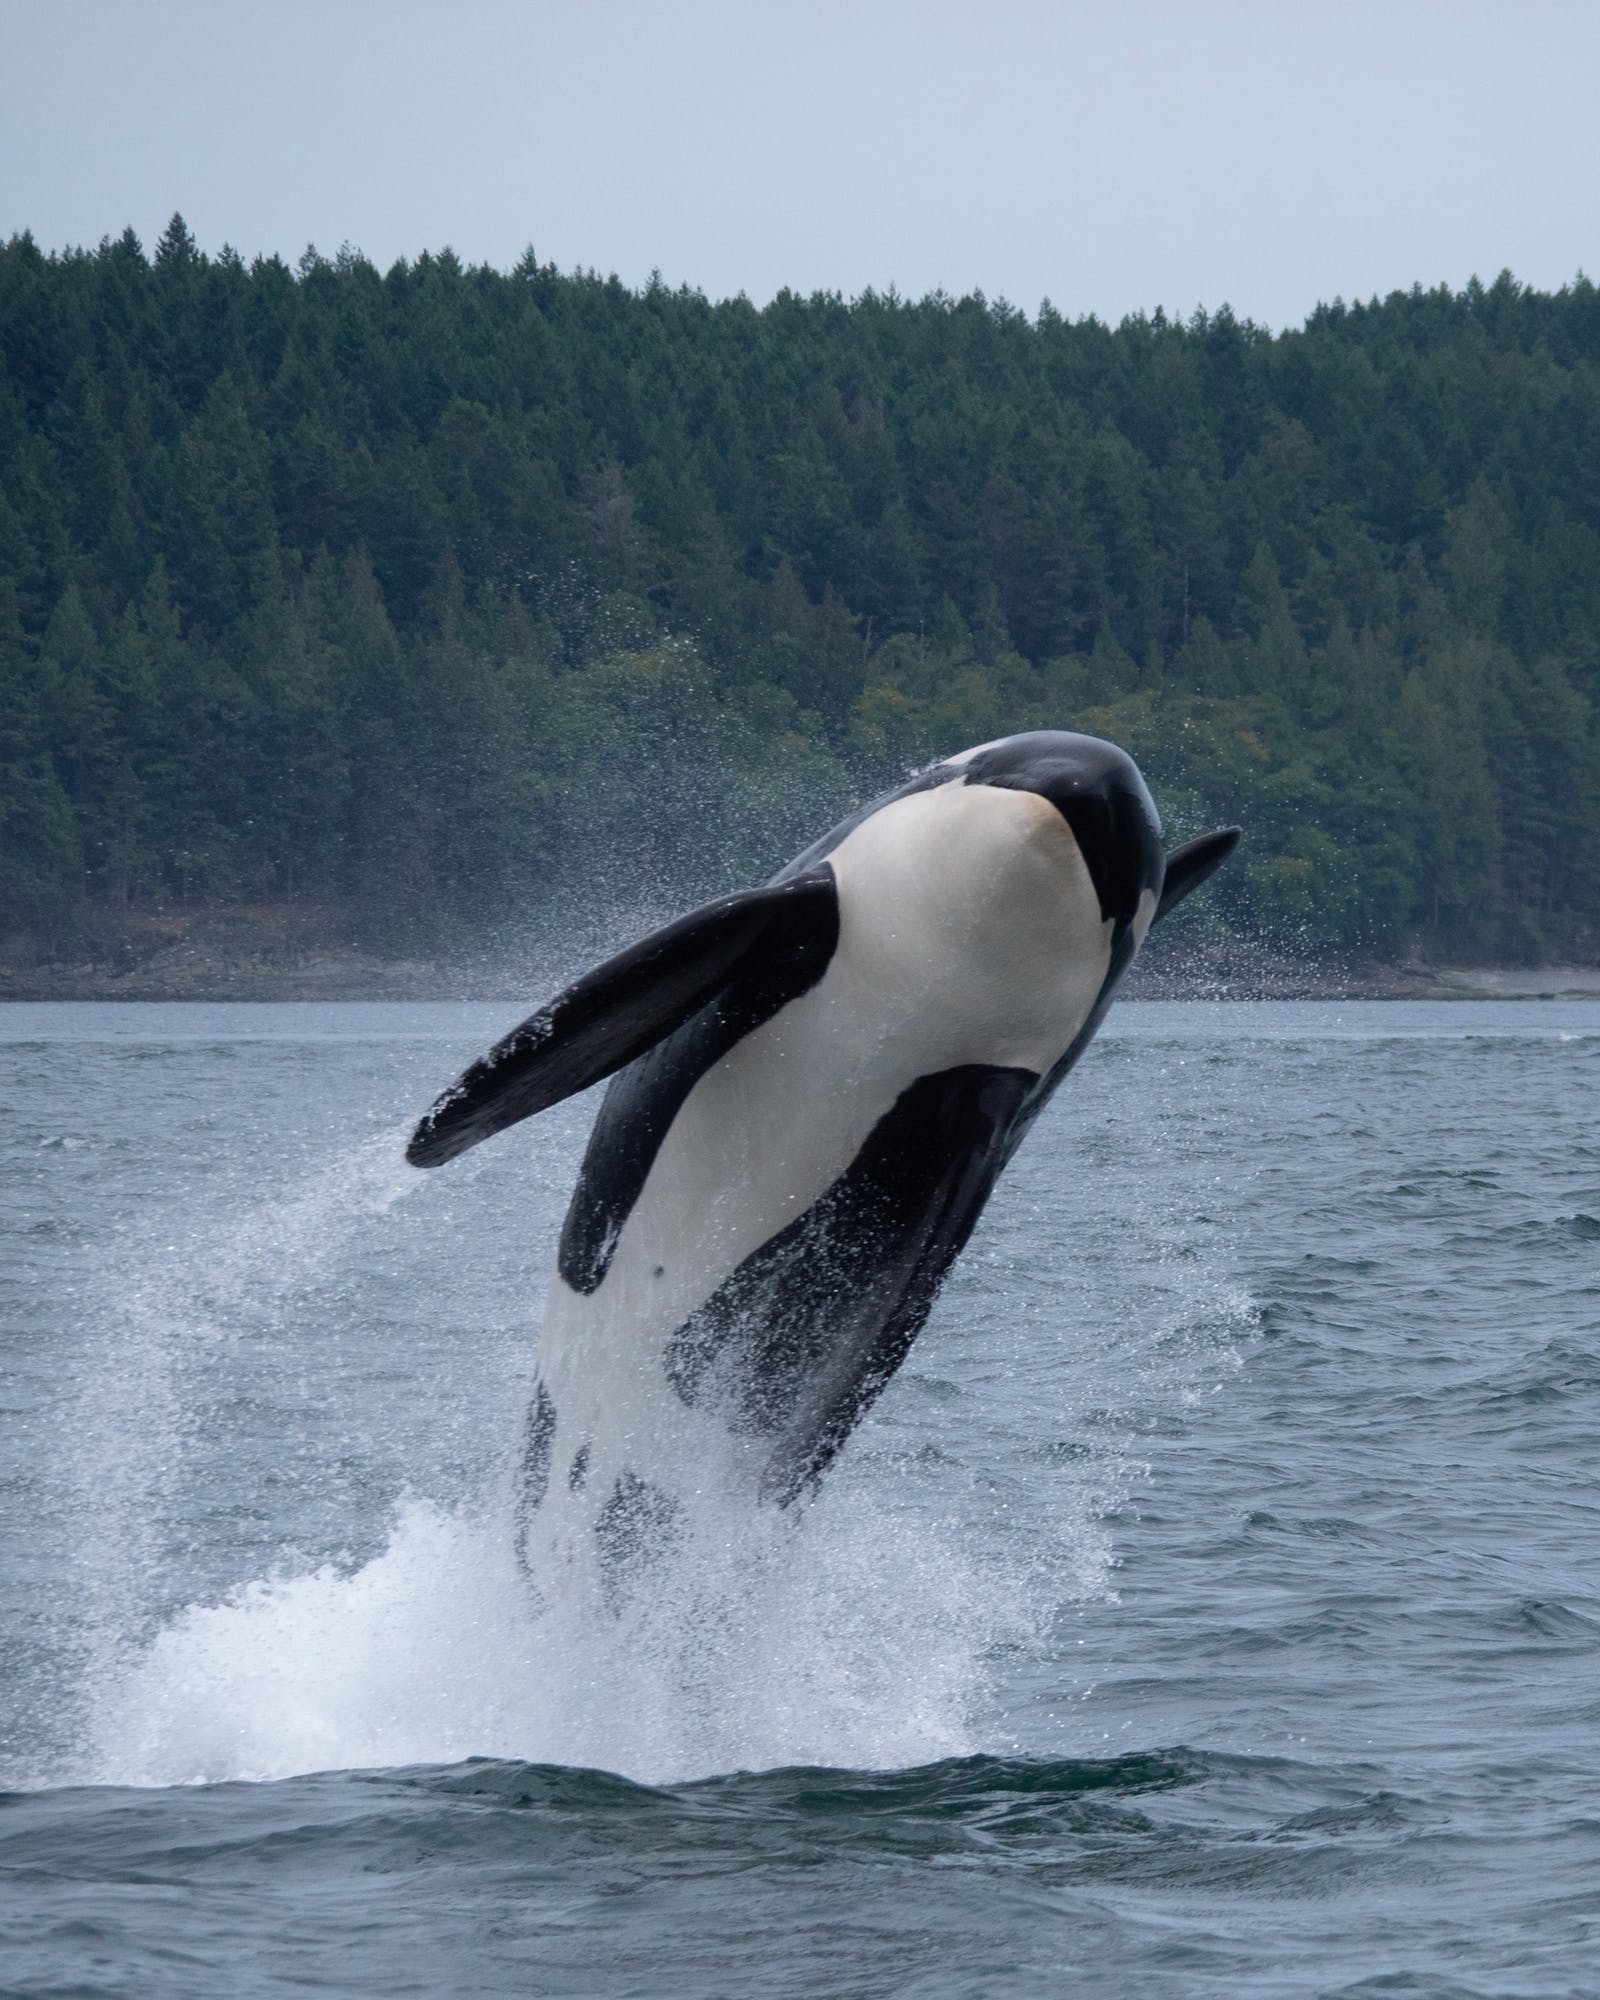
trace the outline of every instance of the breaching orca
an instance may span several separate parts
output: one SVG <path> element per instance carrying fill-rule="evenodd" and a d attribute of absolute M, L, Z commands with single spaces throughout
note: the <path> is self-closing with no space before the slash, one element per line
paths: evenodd
<path fill-rule="evenodd" d="M 903 1359 L 1009 1157 L 1092 1036 L 1146 932 L 1233 852 L 1239 829 L 1225 827 L 1166 854 L 1155 808 L 1134 762 L 1116 746 L 1085 735 L 1041 731 L 1005 738 L 944 760 L 840 823 L 760 889 L 720 899 L 664 927 L 580 978 L 474 1063 L 419 1121 L 406 1157 L 426 1168 L 611 1075 L 564 1224 L 543 1321 L 520 1483 L 519 1548 L 534 1574 L 592 1555 L 611 1600 L 666 1538 L 694 1491 L 715 1486 L 785 1506 L 810 1491 Z"/>

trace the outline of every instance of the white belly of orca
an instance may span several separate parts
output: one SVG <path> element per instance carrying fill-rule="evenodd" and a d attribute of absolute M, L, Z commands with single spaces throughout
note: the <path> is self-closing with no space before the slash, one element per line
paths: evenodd
<path fill-rule="evenodd" d="M 430 1165 L 612 1071 L 545 1303 L 522 1483 L 520 1546 L 530 1572 L 544 1585 L 574 1567 L 625 1581 L 706 1497 L 786 1504 L 811 1488 L 904 1354 L 1012 1148 L 1089 1037 L 1149 924 L 1223 860 L 1238 838 L 1231 829 L 1165 857 L 1152 805 L 1129 759 L 1095 739 L 1041 733 L 984 746 L 932 771 L 837 831 L 765 890 L 708 907 L 598 969 L 510 1035 L 422 1121 L 410 1157 Z"/>
<path fill-rule="evenodd" d="M 824 979 L 738 1043 L 696 1083 L 661 1147 L 597 1291 L 584 1297 L 554 1273 L 547 1293 L 539 1346 L 540 1372 L 559 1417 L 553 1481 L 534 1539 L 580 1549 L 617 1478 L 627 1472 L 681 1498 L 685 1479 L 719 1488 L 759 1484 L 761 1451 L 711 1413 L 690 1408 L 672 1389 L 662 1361 L 667 1339 L 747 1258 L 812 1206 L 855 1160 L 868 1135 L 917 1078 L 965 1065 L 998 1065 L 1044 1074 L 1063 1055 L 1096 1001 L 1109 960 L 1110 935 L 1068 828 L 1055 809 L 1032 794 L 960 788 L 916 794 L 878 812 L 829 856 L 838 890 L 839 942 Z M 587 1447 L 582 1491 L 571 1491 L 570 1463 Z"/>

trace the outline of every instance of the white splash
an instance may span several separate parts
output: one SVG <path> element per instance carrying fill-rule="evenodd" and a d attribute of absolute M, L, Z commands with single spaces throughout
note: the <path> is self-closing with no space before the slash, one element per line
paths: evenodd
<path fill-rule="evenodd" d="M 606 1768 L 648 1782 L 793 1763 L 890 1769 L 996 1747 L 995 1681 L 1016 1649 L 1035 1655 L 1062 1604 L 1107 1596 L 1115 1557 L 1106 1518 L 1140 1476 L 1114 1426 L 1084 1463 L 1043 1471 L 1036 1444 L 1092 1434 L 1096 1414 L 1174 1404 L 1216 1378 L 1241 1315 L 1212 1261 L 1191 1242 L 1189 1182 L 1135 1221 L 1148 1248 L 1136 1279 L 1111 1258 L 1103 1289 L 1078 1298 L 1085 1337 L 1064 1351 L 1060 1283 L 1075 1222 L 1026 1170 L 944 1314 L 941 1351 L 977 1403 L 973 1459 L 916 1470 L 924 1437 L 914 1380 L 851 1447 L 820 1501 L 799 1519 L 766 1510 L 708 1515 L 620 1620 L 554 1593 L 543 1610 L 514 1561 L 509 1478 L 484 1467 L 511 1449 L 517 1407 L 504 1370 L 495 1374 L 476 1501 L 446 1506 L 431 1471 L 395 1510 L 382 1546 L 366 1560 L 293 1557 L 229 1591 L 182 1578 L 195 1533 L 184 1465 L 215 1444 L 190 1362 L 202 1351 L 237 1398 L 259 1333 L 319 1338 L 305 1281 L 368 1252 L 383 1215 L 424 1180 L 401 1163 L 395 1134 L 383 1134 L 276 1192 L 199 1217 L 128 1260 L 102 1354 L 104 1378 L 84 1398 L 86 1624 L 80 1754 L 45 1781 L 162 1785 L 493 1757 Z M 998 1370 L 1024 1398 L 1027 1428 L 1001 1481 L 980 1419 L 985 1377 Z M 1021 1490 L 1015 1517 L 1033 1528 L 1010 1537 L 1005 1482 L 1051 1478 L 1053 1534 Z M 998 1284 L 980 1280 L 985 1257 L 1009 1267 Z M 1091 1240 L 1119 1241 L 1106 1220 Z"/>
<path fill-rule="evenodd" d="M 311 1770 L 450 1762 L 481 1755 L 611 1769 L 650 1783 L 733 1769 L 813 1763 L 884 1769 L 968 1752 L 974 1697 L 995 1644 L 1028 1638 L 1031 1594 L 1020 1579 L 979 1568 L 924 1527 L 822 1502 L 802 1525 L 774 1514 L 706 1530 L 622 1619 L 596 1618 L 559 1601 L 539 1612 L 515 1563 L 503 1505 L 451 1512 L 415 1498 L 402 1505 L 385 1551 L 352 1573 L 332 1567 L 250 1583 L 219 1605 L 191 1607 L 168 1625 L 134 1664 L 109 1680 L 94 1703 L 90 1762 L 97 1781 L 143 1785 L 280 1777 Z"/>
<path fill-rule="evenodd" d="M 347 1150 L 273 1196 L 239 1206 L 163 1218 L 160 1233 L 129 1244 L 91 1303 L 103 1334 L 89 1354 L 74 1415 L 72 1444 L 78 1493 L 79 1545 L 76 1582 L 84 1632 L 85 1674 L 93 1687 L 117 1674 L 172 1559 L 170 1512 L 199 1419 L 191 1394 L 191 1373 L 202 1356 L 278 1307 L 293 1310 L 293 1293 L 336 1263 L 352 1239 L 418 1183 L 400 1156 L 396 1133 L 386 1132 Z"/>

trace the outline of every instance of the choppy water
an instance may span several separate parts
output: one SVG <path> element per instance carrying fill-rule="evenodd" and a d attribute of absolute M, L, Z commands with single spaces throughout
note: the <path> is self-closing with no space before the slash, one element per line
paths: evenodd
<path fill-rule="evenodd" d="M 531 1319 L 590 1106 L 566 1106 L 433 1177 L 398 1162 L 404 1124 L 516 1011 L 478 1007 L 19 1006 L 0 1011 L 0 1479 L 0 1989 L 9 1994 L 1179 1995 L 1594 1996 L 1600 1969 L 1600 1005 L 1123 1005 L 1019 1157 L 923 1339 L 803 1527 L 741 1522 L 628 1624 L 600 1633 L 530 1619 L 509 1554 L 504 1473 L 531 1364 Z"/>

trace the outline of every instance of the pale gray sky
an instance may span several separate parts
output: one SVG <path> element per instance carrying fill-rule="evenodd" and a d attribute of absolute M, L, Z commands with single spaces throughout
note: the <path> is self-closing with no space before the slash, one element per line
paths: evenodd
<path fill-rule="evenodd" d="M 1512 270 L 1542 288 L 1600 269 L 1600 0 L 1126 0 L 1116 7 L 1022 1 L 658 0 L 447 0 L 0 0 L 0 236 L 28 227 L 44 247 L 93 243 L 131 223 L 149 245 L 178 208 L 206 249 L 333 253 L 346 239 L 381 264 L 449 243 L 463 259 L 509 266 L 531 241 L 542 259 L 700 286 L 765 301 L 779 288 L 982 290 L 1033 311 L 1044 294 L 1068 315 L 1221 304 L 1276 326 L 1300 321 L 1318 300 Z"/>

